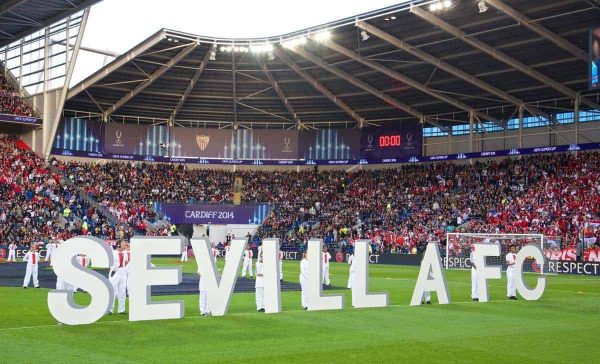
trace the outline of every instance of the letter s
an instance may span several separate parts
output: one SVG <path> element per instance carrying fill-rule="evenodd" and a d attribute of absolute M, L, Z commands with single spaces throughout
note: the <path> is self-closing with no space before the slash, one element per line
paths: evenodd
<path fill-rule="evenodd" d="M 77 305 L 73 299 L 73 292 L 64 290 L 51 290 L 48 294 L 48 307 L 53 317 L 59 322 L 70 325 L 79 325 L 90 324 L 102 318 L 114 301 L 114 293 L 113 288 L 107 278 L 92 270 L 81 267 L 75 261 L 77 254 L 86 254 L 93 263 L 95 267 L 108 268 L 113 265 L 113 255 L 108 245 L 101 240 L 93 237 L 79 236 L 68 240 L 57 248 L 53 257 L 53 268 L 56 276 L 68 283 L 82 288 L 91 295 L 91 302 L 87 307 Z"/>

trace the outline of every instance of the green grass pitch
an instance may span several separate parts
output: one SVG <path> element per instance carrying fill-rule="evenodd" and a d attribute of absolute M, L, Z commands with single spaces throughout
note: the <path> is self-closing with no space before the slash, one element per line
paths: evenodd
<path fill-rule="evenodd" d="M 348 290 L 344 310 L 315 312 L 302 311 L 300 305 L 300 292 L 282 292 L 283 313 L 270 315 L 256 312 L 253 293 L 234 293 L 228 315 L 221 317 L 199 317 L 198 295 L 160 297 L 156 299 L 184 299 L 186 316 L 180 320 L 129 323 L 124 316 L 108 316 L 93 325 L 74 327 L 57 325 L 47 310 L 47 290 L 0 287 L 0 363 L 36 362 L 69 363 L 75 362 L 156 363 L 244 362 L 249 363 L 301 362 L 306 363 L 350 362 L 463 363 L 511 363 L 518 362 L 557 363 L 592 362 L 600 358 L 600 279 L 575 276 L 549 276 L 545 293 L 541 300 L 534 302 L 505 300 L 505 280 L 490 281 L 490 303 L 475 303 L 470 300 L 470 271 L 448 271 L 446 275 L 452 301 L 452 305 L 437 305 L 435 295 L 431 306 L 408 307 L 418 272 L 418 267 L 371 265 L 370 270 L 370 290 L 390 292 L 390 307 L 377 309 L 352 309 Z M 331 263 L 332 285 L 346 287 L 348 265 Z M 299 262 L 286 261 L 284 265 L 285 280 L 298 281 Z M 173 259 L 154 259 L 157 265 L 177 265 Z M 195 272 L 195 262 L 191 260 L 183 266 L 185 272 Z M 77 293 L 77 302 L 84 303 L 89 297 L 83 293 Z M 527 274 L 527 279 L 532 284 L 536 276 Z"/>

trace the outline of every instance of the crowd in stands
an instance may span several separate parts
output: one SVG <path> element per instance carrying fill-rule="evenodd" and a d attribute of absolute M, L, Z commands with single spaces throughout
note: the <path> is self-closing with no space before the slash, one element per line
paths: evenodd
<path fill-rule="evenodd" d="M 23 116 L 35 116 L 33 109 L 25 102 L 21 98 L 18 92 L 11 85 L 6 78 L 4 74 L 0 74 L 0 114 L 7 114 Z"/>
<path fill-rule="evenodd" d="M 44 162 L 13 139 L 2 139 L 0 155 L 2 161 L 0 219 L 10 223 L 1 225 L 0 240 L 23 239 L 28 241 L 83 232 L 102 237 L 119 238 L 136 234 L 165 235 L 172 233 L 168 224 L 156 230 L 148 227 L 163 218 L 153 210 L 154 202 L 232 203 L 234 177 L 243 177 L 242 203 L 271 203 L 271 212 L 251 239 L 257 243 L 264 237 L 278 237 L 284 246 L 303 246 L 309 238 L 322 238 L 333 249 L 349 249 L 356 238 L 370 239 L 374 250 L 405 254 L 422 252 L 429 241 L 445 242 L 446 232 L 521 233 L 539 233 L 555 237 L 565 244 L 572 244 L 585 233 L 588 243 L 600 241 L 600 224 L 587 224 L 599 220 L 600 192 L 600 153 L 558 154 L 464 164 L 442 163 L 403 166 L 399 168 L 351 172 L 333 171 L 276 172 L 268 171 L 251 171 L 235 172 L 189 168 L 185 166 L 120 162 L 100 163 L 53 163 L 55 173 L 44 167 Z M 117 218 L 115 223 L 82 201 L 77 192 L 91 197 Z"/>
<path fill-rule="evenodd" d="M 69 186 L 63 183 L 61 174 L 53 172 L 46 163 L 30 150 L 26 144 L 13 138 L 0 138 L 0 242 L 4 243 L 17 242 L 22 244 L 39 243 L 45 243 L 53 239 L 65 239 L 75 235 L 86 234 L 99 219 L 85 204 L 79 196 L 75 186 Z M 90 216 L 89 222 L 74 217 L 86 215 Z"/>

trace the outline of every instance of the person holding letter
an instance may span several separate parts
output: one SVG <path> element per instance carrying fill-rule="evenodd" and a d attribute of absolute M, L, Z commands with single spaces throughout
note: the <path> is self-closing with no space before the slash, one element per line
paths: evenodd
<path fill-rule="evenodd" d="M 126 267 L 128 263 L 128 255 L 125 251 L 126 242 L 120 240 L 116 251 L 113 251 L 114 262 L 109 273 L 109 280 L 114 288 L 115 298 L 118 302 L 118 314 L 123 315 L 125 314 L 127 281 L 127 274 Z M 109 314 L 113 314 L 114 304 L 109 308 Z"/>
<path fill-rule="evenodd" d="M 182 251 L 180 262 L 187 262 L 188 260 L 188 248 L 187 239 L 186 242 L 184 246 L 183 253 Z"/>
<path fill-rule="evenodd" d="M 476 267 L 474 255 L 475 251 L 475 244 L 472 244 L 471 247 L 470 259 L 471 265 L 471 282 L 472 288 L 471 293 L 471 297 L 473 301 L 479 301 L 478 295 L 477 276 L 477 267 Z"/>
<path fill-rule="evenodd" d="M 307 288 L 308 280 L 308 266 L 309 266 L 307 258 L 307 252 L 303 252 L 302 259 L 300 265 L 300 271 L 299 280 L 301 287 L 301 304 L 303 309 L 307 311 L 308 303 L 307 305 L 308 299 L 308 286 Z"/>
<path fill-rule="evenodd" d="M 331 256 L 326 245 L 324 245 L 323 248 L 322 258 L 323 260 L 323 274 L 322 283 L 328 286 L 330 285 L 329 266 L 329 261 L 331 260 Z"/>
<path fill-rule="evenodd" d="M 210 310 L 208 306 L 208 299 L 207 297 L 208 293 L 206 289 L 206 285 L 204 284 L 203 283 L 203 279 L 199 269 L 198 271 L 199 279 L 199 302 L 200 314 L 203 316 L 211 316 L 211 314 Z"/>
<path fill-rule="evenodd" d="M 264 270 L 264 266 L 262 256 L 259 256 L 258 260 L 256 264 L 256 279 L 255 283 L 256 299 L 257 312 L 265 312 L 264 297 Z"/>
<path fill-rule="evenodd" d="M 349 276 L 347 286 L 348 289 L 352 289 L 354 280 L 355 278 L 354 256 L 353 254 L 349 254 L 347 262 L 350 266 L 349 271 Z"/>
<path fill-rule="evenodd" d="M 507 275 L 507 296 L 509 300 L 516 300 L 516 289 L 514 275 L 514 268 L 516 260 L 516 246 L 511 244 L 510 248 L 510 252 L 507 254 L 505 259 L 507 264 L 506 277 Z"/>
<path fill-rule="evenodd" d="M 283 281 L 283 261 L 284 255 L 283 251 L 279 250 L 278 253 L 278 268 L 279 280 L 282 281 Z"/>
<path fill-rule="evenodd" d="M 246 248 L 244 252 L 243 260 L 242 273 L 242 277 L 246 277 L 246 274 L 248 271 L 251 279 L 253 276 L 253 270 L 252 263 L 253 253 L 250 247 L 246 246 Z"/>

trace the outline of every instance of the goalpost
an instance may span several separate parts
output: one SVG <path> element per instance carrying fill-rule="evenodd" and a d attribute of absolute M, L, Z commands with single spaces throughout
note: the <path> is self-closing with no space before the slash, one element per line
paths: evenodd
<path fill-rule="evenodd" d="M 462 269 L 471 268 L 471 263 L 469 258 L 473 244 L 481 244 L 500 243 L 501 249 L 501 253 L 499 257 L 486 257 L 486 263 L 490 265 L 500 265 L 504 271 L 506 267 L 505 255 L 510 251 L 510 245 L 516 245 L 517 252 L 523 247 L 529 245 L 535 245 L 540 248 L 545 258 L 542 265 L 532 259 L 527 259 L 523 267 L 524 272 L 547 274 L 551 271 L 548 267 L 548 260 L 546 257 L 547 243 L 543 234 L 516 234 L 472 233 L 446 233 L 446 255 L 444 264 L 447 269 Z"/>

